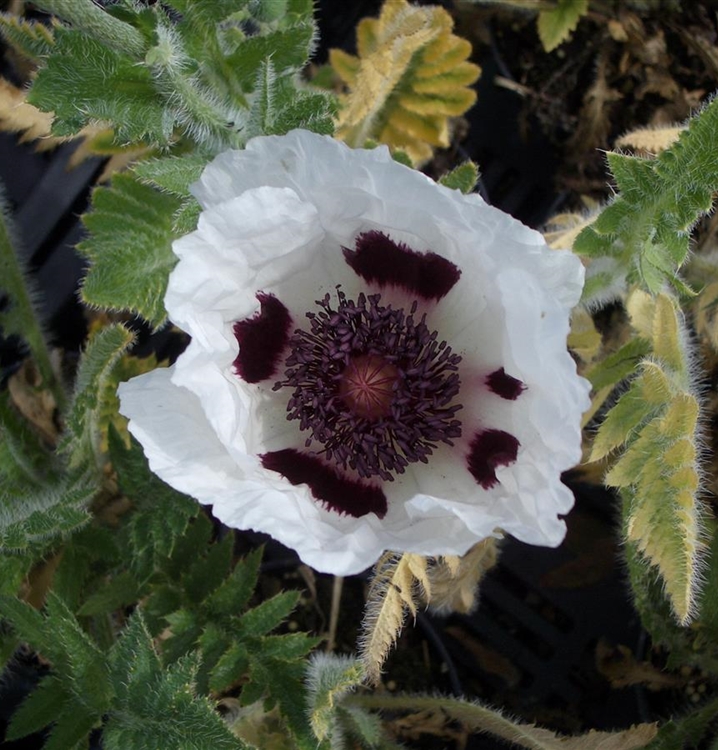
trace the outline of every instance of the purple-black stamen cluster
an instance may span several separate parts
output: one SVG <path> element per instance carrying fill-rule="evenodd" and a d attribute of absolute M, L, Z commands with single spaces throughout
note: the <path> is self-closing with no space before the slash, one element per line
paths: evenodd
<path fill-rule="evenodd" d="M 455 417 L 462 405 L 452 403 L 461 389 L 458 368 L 461 359 L 444 341 L 437 341 L 438 334 L 427 327 L 425 314 L 418 322 L 414 318 L 419 303 L 414 302 L 409 312 L 380 304 L 381 296 L 360 294 L 355 302 L 338 289 L 336 310 L 332 306 L 329 294 L 316 303 L 322 311 L 306 313 L 311 330 L 295 330 L 289 341 L 290 353 L 286 362 L 285 379 L 275 384 L 275 390 L 284 387 L 294 388 L 287 407 L 289 420 L 299 420 L 300 429 L 309 431 L 306 448 L 316 441 L 322 444 L 324 456 L 344 468 L 350 467 L 362 477 L 393 480 L 392 473 L 403 473 L 409 462 L 426 461 L 440 442 L 453 446 L 452 438 L 461 437 L 461 423 Z M 369 363 L 374 369 L 379 358 L 386 363 L 385 370 L 391 378 L 391 396 L 372 418 L 364 411 L 354 408 L 343 394 L 349 391 L 341 386 L 346 377 L 356 377 L 356 369 Z"/>

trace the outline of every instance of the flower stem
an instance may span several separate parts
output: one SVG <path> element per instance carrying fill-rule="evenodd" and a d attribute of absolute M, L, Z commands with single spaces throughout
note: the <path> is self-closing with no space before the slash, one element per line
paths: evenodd
<path fill-rule="evenodd" d="M 378 709 L 392 711 L 407 711 L 418 712 L 428 710 L 434 712 L 440 712 L 476 731 L 488 732 L 505 740 L 533 750 L 549 750 L 556 747 L 557 738 L 552 732 L 540 729 L 532 725 L 515 722 L 495 710 L 467 700 L 426 696 L 373 694 L 369 695 L 351 695 L 344 698 L 345 702 L 367 709 Z"/>
<path fill-rule="evenodd" d="M 66 394 L 52 367 L 49 349 L 45 340 L 39 318 L 34 308 L 29 283 L 19 258 L 13 247 L 11 223 L 4 193 L 0 185 L 0 275 L 3 290 L 9 294 L 11 308 L 9 312 L 0 314 L 0 320 L 5 330 L 5 334 L 17 334 L 25 340 L 41 375 L 44 386 L 53 393 L 57 406 L 62 412 L 67 402 Z"/>

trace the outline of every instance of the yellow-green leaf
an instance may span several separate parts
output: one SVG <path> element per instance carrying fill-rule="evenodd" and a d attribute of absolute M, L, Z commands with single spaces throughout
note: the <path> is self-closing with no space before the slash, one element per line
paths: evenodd
<path fill-rule="evenodd" d="M 541 42 L 546 52 L 550 52 L 568 39 L 571 33 L 577 27 L 579 19 L 588 12 L 588 0 L 559 0 L 558 5 L 555 9 L 540 11 L 538 19 L 538 31 Z"/>
<path fill-rule="evenodd" d="M 471 51 L 470 44 L 452 34 L 453 20 L 443 8 L 432 6 L 412 6 L 405 0 L 386 0 L 378 18 L 362 19 L 357 28 L 358 58 L 337 50 L 330 51 L 330 62 L 350 91 L 342 98 L 336 136 L 353 146 L 363 146 L 371 140 L 402 148 L 416 165 L 427 161 L 433 154 L 433 147 L 449 146 L 448 117 L 462 115 L 475 101 L 475 92 L 467 87 L 478 78 L 481 69 L 467 61 Z"/>
<path fill-rule="evenodd" d="M 681 327 L 677 316 L 680 314 L 672 299 L 667 295 L 661 294 L 656 297 L 652 328 L 653 349 L 656 356 L 667 364 L 674 372 L 681 373 L 685 371 L 686 364 L 684 358 L 680 338 Z"/>

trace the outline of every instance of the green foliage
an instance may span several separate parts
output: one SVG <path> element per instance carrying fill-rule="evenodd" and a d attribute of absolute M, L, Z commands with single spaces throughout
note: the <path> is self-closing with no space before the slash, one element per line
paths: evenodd
<path fill-rule="evenodd" d="M 54 111 L 53 134 L 70 136 L 95 120 L 109 123 L 119 144 L 136 143 L 170 150 L 185 140 L 215 152 L 231 146 L 241 147 L 248 136 L 247 124 L 259 71 L 270 59 L 281 85 L 283 100 L 278 103 L 273 132 L 286 132 L 286 127 L 302 126 L 331 133 L 332 95 L 305 91 L 296 74 L 305 66 L 313 51 L 316 31 L 310 2 L 251 2 L 236 0 L 210 3 L 203 0 L 191 3 L 181 0 L 148 8 L 130 2 L 114 5 L 105 10 L 88 0 L 44 0 L 43 5 L 71 24 L 57 26 L 53 44 L 41 48 L 43 62 L 29 95 L 29 101 L 44 111 Z M 19 31 L 18 23 L 6 22 L 16 36 L 28 37 L 31 53 L 38 45 L 31 28 Z M 170 8 L 178 12 L 179 20 L 169 15 Z M 246 33 L 247 24 L 254 26 L 255 33 Z"/>
<path fill-rule="evenodd" d="M 47 614 L 43 616 L 29 605 L 9 597 L 0 598 L 0 613 L 9 620 L 20 636 L 52 663 L 53 671 L 15 713 L 8 729 L 8 739 L 16 739 L 36 731 L 49 724 L 54 724 L 44 750 L 66 750 L 81 742 L 95 726 L 100 724 L 111 703 L 111 692 L 108 669 L 104 656 L 79 625 L 77 621 L 61 600 L 51 593 L 47 601 Z"/>
<path fill-rule="evenodd" d="M 277 76 L 272 58 L 260 65 L 256 75 L 255 94 L 250 109 L 247 127 L 248 138 L 263 134 L 283 134 L 294 128 L 305 128 L 321 134 L 330 134 L 334 131 L 333 118 L 335 111 L 334 101 L 322 93 L 309 90 L 296 91 L 291 81 Z"/>
<path fill-rule="evenodd" d="M 172 141 L 172 120 L 168 119 L 165 108 L 154 87 L 151 72 L 130 55 L 117 50 L 79 30 L 58 26 L 55 31 L 55 44 L 41 69 L 28 95 L 28 101 L 43 111 L 53 111 L 55 115 L 52 128 L 53 135 L 72 136 L 95 119 L 112 123 L 118 142 L 145 142 L 167 147 Z"/>
<path fill-rule="evenodd" d="M 36 62 L 50 54 L 54 43 L 52 30 L 45 25 L 37 22 L 29 21 L 7 13 L 0 13 L 0 35 L 13 47 L 25 57 Z"/>
<path fill-rule="evenodd" d="M 697 748 L 702 746 L 713 738 L 713 743 L 705 746 L 715 747 L 715 735 L 716 721 L 718 717 L 718 700 L 712 700 L 695 711 L 686 715 L 673 718 L 660 727 L 655 738 L 646 746 L 646 750 L 675 750 L 679 748 Z"/>
<path fill-rule="evenodd" d="M 207 699 L 197 696 L 195 686 L 199 655 L 188 656 L 163 669 L 142 618 L 141 613 L 137 610 L 108 658 L 111 666 L 110 679 L 115 698 L 103 735 L 103 745 L 109 750 L 167 750 L 174 748 L 185 750 L 237 750 L 244 745 L 233 736 Z"/>
<path fill-rule="evenodd" d="M 57 405 L 62 410 L 65 405 L 65 393 L 54 372 L 39 316 L 35 309 L 35 300 L 37 296 L 32 281 L 26 271 L 17 250 L 9 208 L 6 204 L 4 189 L 0 183 L 0 291 L 9 295 L 9 302 L 0 313 L 0 331 L 6 336 L 17 335 L 26 341 L 42 378 L 43 386 L 52 391 Z"/>
<path fill-rule="evenodd" d="M 467 161 L 453 169 L 453 170 L 443 176 L 439 181 L 440 184 L 451 189 L 456 189 L 465 194 L 471 193 L 474 189 L 479 178 L 479 173 L 477 165 L 471 161 Z"/>
<path fill-rule="evenodd" d="M 139 181 L 130 174 L 117 174 L 109 187 L 99 187 L 95 189 L 92 200 L 93 210 L 82 218 L 91 235 L 77 247 L 90 260 L 90 267 L 84 280 L 81 292 L 84 301 L 90 305 L 113 310 L 129 310 L 142 316 L 155 327 L 159 327 L 167 320 L 163 302 L 169 274 L 177 261 L 170 247 L 175 235 L 173 228 L 173 216 L 183 204 L 179 198 L 167 192 L 162 192 Z"/>
<path fill-rule="evenodd" d="M 170 156 L 145 160 L 134 165 L 133 172 L 141 181 L 170 194 L 180 198 L 187 198 L 190 194 L 189 189 L 191 184 L 198 180 L 209 159 L 197 153 L 191 153 L 180 156 Z"/>
<path fill-rule="evenodd" d="M 122 325 L 113 324 L 97 332 L 90 340 L 80 362 L 76 379 L 74 396 L 67 417 L 67 427 L 63 443 L 63 450 L 68 456 L 71 468 L 80 468 L 91 467 L 98 471 L 104 463 L 100 446 L 101 435 L 100 424 L 104 403 L 109 395 L 108 386 L 114 394 L 115 383 L 111 379 L 113 369 L 122 355 L 133 342 L 134 335 Z"/>
<path fill-rule="evenodd" d="M 667 669 L 675 669 L 689 665 L 713 675 L 718 675 L 718 598 L 714 587 L 707 585 L 697 593 L 696 619 L 689 628 L 681 627 L 673 616 L 670 603 L 666 598 L 662 581 L 651 575 L 647 575 L 645 562 L 635 544 L 628 544 L 625 551 L 627 567 L 636 608 L 640 615 L 642 624 L 650 635 L 652 642 L 663 647 L 667 654 Z M 711 539 L 705 558 L 705 570 L 700 571 L 705 580 L 712 581 L 718 573 L 718 537 L 714 520 L 705 522 Z M 629 503 L 632 498 L 626 497 L 623 503 Z"/>
<path fill-rule="evenodd" d="M 110 14 L 105 12 L 91 0 L 38 0 L 35 5 L 46 11 L 68 22 L 75 28 L 81 30 L 99 42 L 122 52 L 130 53 L 134 58 L 141 56 L 146 47 L 142 35 L 130 25 L 115 18 Z"/>
<path fill-rule="evenodd" d="M 257 579 L 262 550 L 256 550 L 234 565 L 232 559 L 233 537 L 230 533 L 220 541 L 208 545 L 212 529 L 205 517 L 201 515 L 192 521 L 166 557 L 156 556 L 153 576 L 140 582 L 131 568 L 130 575 L 122 574 L 109 583 L 110 593 L 100 590 L 88 600 L 80 611 L 86 615 L 102 612 L 130 597 L 143 598 L 143 607 L 150 633 L 164 632 L 161 660 L 169 667 L 193 660 L 193 679 L 199 694 L 218 694 L 242 684 L 241 701 L 247 705 L 261 698 L 275 701 L 301 747 L 314 747 L 304 709 L 304 657 L 320 640 L 301 633 L 271 634 L 296 606 L 299 594 L 293 591 L 279 594 L 247 610 Z"/>
<path fill-rule="evenodd" d="M 320 741 L 330 737 L 336 729 L 333 725 L 336 707 L 343 697 L 361 683 L 364 676 L 364 670 L 360 661 L 347 657 L 340 657 L 322 654 L 317 654 L 311 660 L 307 673 L 307 690 L 310 720 L 314 733 Z"/>
<path fill-rule="evenodd" d="M 571 33 L 576 28 L 581 17 L 588 13 L 589 5 L 588 0 L 558 0 L 557 8 L 543 10 L 539 13 L 537 25 L 539 37 L 545 51 L 550 52 L 568 39 Z"/>
<path fill-rule="evenodd" d="M 0 489 L 10 494 L 46 487 L 58 481 L 59 475 L 57 463 L 38 435 L 23 418 L 13 405 L 7 392 L 1 392 L 0 397 Z"/>
<path fill-rule="evenodd" d="M 599 460 L 623 445 L 624 450 L 605 478 L 607 485 L 621 488 L 624 499 L 624 526 L 627 543 L 636 545 L 645 560 L 660 573 L 666 593 L 678 621 L 684 625 L 696 615 L 698 576 L 703 550 L 703 527 L 701 506 L 698 499 L 700 484 L 697 443 L 699 404 L 692 392 L 688 368 L 689 354 L 675 300 L 666 295 L 660 295 L 654 300 L 637 291 L 629 305 L 634 314 L 634 323 L 641 332 L 648 336 L 653 358 L 644 360 L 632 384 L 608 413 L 595 439 L 590 460 Z M 630 347 L 632 357 L 642 345 Z M 652 576 L 652 572 L 645 569 L 643 575 Z"/>
<path fill-rule="evenodd" d="M 589 371 L 587 376 L 596 391 L 611 385 L 615 385 L 636 372 L 640 361 L 649 354 L 651 348 L 649 340 L 639 337 L 632 339 L 617 351 L 607 357 Z"/>
<path fill-rule="evenodd" d="M 173 748 L 185 750 L 239 750 L 244 746 L 228 730 L 208 699 L 197 696 L 194 686 L 198 655 L 190 656 L 163 670 L 139 611 L 135 612 L 119 639 L 107 654 L 102 653 L 62 601 L 52 593 L 48 598 L 44 616 L 25 603 L 9 597 L 0 598 L 0 612 L 26 640 L 51 663 L 51 671 L 14 714 L 8 730 L 8 739 L 17 739 L 52 725 L 45 750 L 67 750 L 85 743 L 91 730 L 103 724 L 103 745 L 109 749 L 166 750 Z"/>
<path fill-rule="evenodd" d="M 96 485 L 79 477 L 68 477 L 56 485 L 23 493 L 10 493 L 0 488 L 0 552 L 7 554 L 22 552 L 32 548 L 37 553 L 44 543 L 59 537 L 65 537 L 90 521 L 91 517 L 86 509 L 97 491 Z"/>
<path fill-rule="evenodd" d="M 676 274 L 688 256 L 691 228 L 699 218 L 710 210 L 714 193 L 718 187 L 718 143 L 714 136 L 718 126 L 718 102 L 713 99 L 689 124 L 677 143 L 652 160 L 610 153 L 608 159 L 619 193 L 615 200 L 577 237 L 574 248 L 577 253 L 592 258 L 610 258 L 626 273 L 628 284 L 639 284 L 655 295 L 667 283 L 675 287 L 680 294 L 691 294 L 689 290 Z"/>
<path fill-rule="evenodd" d="M 93 195 L 93 211 L 84 219 L 91 236 L 79 246 L 91 263 L 81 291 L 85 302 L 101 309 L 138 313 L 158 328 L 166 319 L 163 301 L 168 276 L 176 260 L 170 251 L 173 239 L 194 229 L 200 208 L 187 189 L 213 154 L 230 146 L 241 147 L 249 136 L 283 133 L 298 127 L 332 134 L 335 105 L 333 95 L 308 88 L 297 75 L 312 54 L 316 35 L 311 3 L 299 0 L 275 3 L 229 0 L 217 2 L 179 0 L 150 8 L 127 2 L 103 9 L 91 1 L 45 0 L 44 5 L 72 25 L 57 24 L 49 42 L 36 27 L 6 18 L 3 27 L 26 39 L 26 47 L 43 61 L 27 97 L 40 110 L 54 112 L 53 134 L 69 136 L 98 121 L 109 124 L 118 145 L 140 145 L 173 152 L 171 157 L 136 166 L 135 174 L 116 175 L 111 186 L 98 188 Z M 170 7 L 179 13 L 179 20 L 167 14 Z"/>
<path fill-rule="evenodd" d="M 416 7 L 403 0 L 385 2 L 378 18 L 364 18 L 357 27 L 357 57 L 336 49 L 330 51 L 330 63 L 350 91 L 343 99 L 338 119 L 337 136 L 354 147 L 363 147 L 367 141 L 373 139 L 405 151 L 416 165 L 425 162 L 433 155 L 433 147 L 449 145 L 448 117 L 461 115 L 474 103 L 476 95 L 469 87 L 479 76 L 480 68 L 467 60 L 471 52 L 471 43 L 452 34 L 453 20 L 444 9 L 432 6 Z"/>
<path fill-rule="evenodd" d="M 190 520 L 199 513 L 199 504 L 192 499 L 172 489 L 150 471 L 140 445 L 132 438 L 130 450 L 126 450 L 123 441 L 112 427 L 109 436 L 109 444 L 112 463 L 117 473 L 120 488 L 136 505 L 127 525 L 128 545 L 132 552 L 130 566 L 140 581 L 147 579 L 163 559 L 171 556 L 177 540 L 185 531 Z"/>
<path fill-rule="evenodd" d="M 36 555 L 51 539 L 67 536 L 91 519 L 86 509 L 97 490 L 96 484 L 75 473 L 68 475 L 61 472 L 61 464 L 41 443 L 38 437 L 10 404 L 6 392 L 0 395 L 0 554 L 25 552 L 33 548 Z"/>

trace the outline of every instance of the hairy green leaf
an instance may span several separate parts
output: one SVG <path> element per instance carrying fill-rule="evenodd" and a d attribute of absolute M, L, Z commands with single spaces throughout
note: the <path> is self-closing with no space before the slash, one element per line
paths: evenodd
<path fill-rule="evenodd" d="M 0 598 L 0 612 L 10 621 L 20 637 L 28 641 L 31 646 L 51 662 L 53 673 L 43 681 L 38 689 L 39 695 L 31 695 L 12 725 L 13 736 L 19 737 L 37 730 L 43 725 L 54 723 L 46 748 L 61 750 L 73 748 L 87 737 L 92 729 L 99 724 L 110 706 L 112 694 L 105 657 L 80 626 L 74 616 L 62 601 L 51 592 L 48 596 L 44 616 L 25 603 L 6 597 Z"/>
<path fill-rule="evenodd" d="M 240 40 L 235 51 L 225 59 L 230 68 L 232 79 L 241 90 L 248 92 L 252 91 L 260 67 L 270 59 L 277 74 L 298 72 L 307 62 L 312 52 L 316 31 L 313 21 L 309 20 L 293 24 L 287 28 L 280 29 L 261 35 L 246 37 Z"/>
<path fill-rule="evenodd" d="M 615 385 L 636 372 L 639 363 L 650 351 L 651 347 L 649 341 L 641 337 L 637 337 L 632 339 L 618 350 L 601 361 L 586 374 L 596 392 L 609 385 Z"/>
<path fill-rule="evenodd" d="M 447 188 L 459 190 L 465 194 L 471 193 L 474 189 L 479 178 L 479 171 L 477 165 L 471 161 L 466 161 L 440 178 L 439 183 Z"/>
<path fill-rule="evenodd" d="M 134 335 L 122 325 L 113 324 L 97 332 L 90 340 L 81 358 L 76 380 L 74 397 L 67 418 L 67 428 L 63 443 L 63 450 L 69 456 L 70 467 L 93 467 L 96 472 L 103 464 L 100 445 L 100 421 L 113 369 L 122 355 L 134 341 Z"/>
<path fill-rule="evenodd" d="M 92 519 L 86 508 L 98 490 L 96 486 L 81 479 L 73 486 L 60 485 L 47 490 L 25 495 L 9 495 L 0 489 L 0 551 L 16 553 L 40 547 L 43 543 L 58 538 L 65 537 L 87 524 Z"/>
<path fill-rule="evenodd" d="M 612 203 L 604 209 L 594 223 L 583 230 L 575 241 L 574 248 L 577 253 L 590 257 L 614 257 L 627 274 L 628 282 L 638 282 L 655 295 L 666 283 L 674 286 L 681 295 L 691 292 L 676 275 L 688 255 L 690 230 L 698 219 L 710 210 L 714 194 L 718 187 L 718 146 L 713 135 L 718 127 L 718 102 L 714 100 L 692 119 L 676 143 L 653 160 L 642 159 L 625 155 L 610 154 L 609 161 L 620 192 Z"/>
<path fill-rule="evenodd" d="M 70 697 L 58 676 L 50 675 L 42 679 L 37 687 L 23 702 L 13 714 L 7 732 L 6 740 L 13 741 L 39 731 L 53 722 L 60 716 L 66 703 Z"/>
<path fill-rule="evenodd" d="M 240 750 L 244 745 L 233 736 L 212 705 L 210 701 L 197 695 L 194 687 L 198 664 L 197 656 L 185 657 L 163 670 L 140 612 L 136 611 L 110 656 L 112 683 L 117 697 L 103 733 L 103 745 L 108 750 L 163 750 L 174 747 L 190 750 Z"/>
<path fill-rule="evenodd" d="M 136 578 L 128 571 L 123 571 L 108 581 L 100 589 L 87 599 L 76 613 L 81 616 L 91 616 L 103 614 L 109 614 L 122 607 L 126 607 L 135 603 L 139 597 L 140 587 Z"/>
<path fill-rule="evenodd" d="M 0 482 L 1 490 L 11 494 L 15 492 L 21 493 L 30 488 L 37 490 L 60 482 L 58 461 L 41 442 L 39 437 L 11 403 L 7 391 L 0 393 Z"/>
<path fill-rule="evenodd" d="M 572 31 L 576 28 L 581 17 L 588 13 L 588 0 L 558 0 L 558 6 L 554 9 L 540 11 L 538 18 L 538 32 L 543 47 L 546 52 L 551 52 L 569 37 Z"/>
<path fill-rule="evenodd" d="M 82 297 L 87 304 L 109 310 L 129 310 L 142 316 L 157 329 L 166 321 L 166 313 L 163 302 L 169 275 L 177 260 L 172 252 L 171 245 L 175 235 L 173 228 L 174 215 L 181 205 L 180 199 L 172 194 L 163 193 L 127 174 L 114 175 L 112 186 L 97 188 L 93 194 L 93 210 L 82 218 L 90 233 L 90 237 L 77 247 L 91 262 L 81 290 Z"/>
<path fill-rule="evenodd" d="M 35 5 L 50 13 L 55 15 L 70 23 L 73 28 L 81 30 L 96 41 L 125 54 L 130 54 L 137 58 L 142 55 L 146 47 L 142 34 L 130 25 L 115 18 L 90 0 L 36 0 Z"/>
<path fill-rule="evenodd" d="M 203 170 L 208 163 L 208 159 L 200 154 L 193 153 L 180 156 L 170 156 L 145 160 L 134 165 L 132 171 L 143 182 L 181 198 L 185 198 L 190 195 L 189 188 L 192 183 L 198 180 Z"/>
<path fill-rule="evenodd" d="M 654 298 L 638 290 L 629 298 L 628 305 L 634 325 L 642 335 L 650 337 L 652 359 L 644 360 L 632 385 L 608 414 L 595 439 L 591 460 L 602 458 L 616 448 L 625 445 L 623 453 L 607 474 L 605 480 L 608 485 L 622 488 L 625 538 L 640 552 L 646 564 L 645 576 L 654 576 L 649 566 L 659 571 L 666 593 L 678 621 L 685 626 L 697 613 L 698 573 L 704 551 L 704 530 L 702 506 L 699 500 L 700 470 L 698 463 L 697 436 L 700 409 L 698 400 L 692 391 L 689 363 L 688 339 L 683 330 L 682 316 L 675 299 L 663 292 Z"/>
<path fill-rule="evenodd" d="M 363 666 L 358 659 L 317 653 L 310 662 L 307 673 L 308 701 L 311 726 L 318 739 L 323 740 L 331 736 L 335 719 L 335 711 L 341 698 L 360 684 L 364 676 Z"/>
<path fill-rule="evenodd" d="M 163 559 L 171 557 L 176 542 L 185 531 L 190 520 L 199 513 L 200 507 L 197 502 L 171 488 L 150 471 L 141 446 L 132 437 L 130 450 L 126 449 L 116 430 L 111 428 L 109 434 L 109 446 L 111 459 L 118 476 L 120 488 L 134 503 L 134 511 L 130 517 L 127 528 L 129 544 L 132 550 L 131 567 L 141 581 L 148 578 Z"/>
<path fill-rule="evenodd" d="M 51 53 L 54 42 L 52 28 L 44 24 L 27 20 L 12 14 L 0 13 L 0 35 L 4 38 L 25 57 L 36 62 Z"/>
<path fill-rule="evenodd" d="M 55 32 L 55 46 L 38 74 L 28 95 L 28 101 L 43 111 L 54 111 L 53 134 L 60 136 L 71 136 L 95 120 L 110 122 L 115 132 L 117 141 L 167 146 L 172 142 L 173 119 L 167 117 L 166 106 L 158 95 L 149 69 L 127 54 L 114 49 L 78 30 L 59 26 Z"/>
<path fill-rule="evenodd" d="M 215 617 L 226 617 L 235 615 L 247 606 L 256 586 L 263 552 L 263 548 L 259 547 L 248 554 L 234 569 L 228 578 L 207 597 L 206 604 L 209 612 Z"/>
<path fill-rule="evenodd" d="M 280 712 L 285 719 L 294 736 L 300 750 L 316 750 L 317 740 L 311 731 L 305 705 L 306 697 L 303 681 L 306 665 L 301 661 L 286 662 L 267 658 L 259 651 L 250 654 L 250 672 L 252 683 L 262 687 L 268 696 L 278 704 Z"/>
<path fill-rule="evenodd" d="M 210 689 L 218 693 L 228 690 L 238 680 L 247 673 L 249 666 L 249 652 L 246 645 L 241 643 L 235 643 L 222 654 L 210 672 L 208 685 Z"/>
<path fill-rule="evenodd" d="M 248 636 L 257 636 L 266 634 L 275 628 L 293 611 L 299 599 L 299 591 L 289 591 L 278 594 L 245 613 L 240 619 L 239 626 L 243 635 Z"/>

